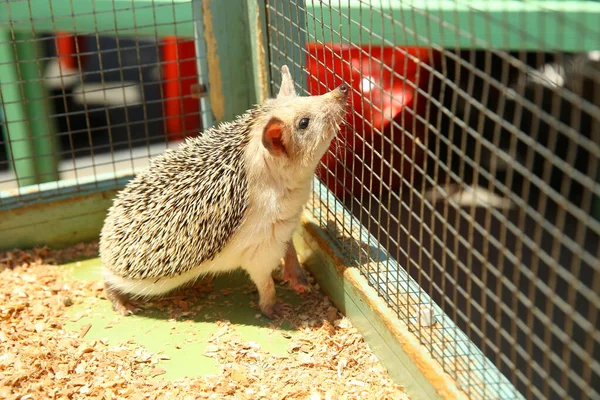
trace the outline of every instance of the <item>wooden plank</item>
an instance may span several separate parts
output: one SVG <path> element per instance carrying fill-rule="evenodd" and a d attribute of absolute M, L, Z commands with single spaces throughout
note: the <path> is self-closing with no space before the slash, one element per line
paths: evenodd
<path fill-rule="evenodd" d="M 367 44 L 407 45 L 473 48 L 498 48 L 514 50 L 591 51 L 600 49 L 600 2 L 587 0 L 571 0 L 555 1 L 533 0 L 529 1 L 507 0 L 486 1 L 482 0 L 412 0 L 408 1 L 380 0 L 375 8 L 361 0 L 347 0 L 332 4 L 332 10 L 315 2 L 308 2 L 306 9 L 306 26 L 300 19 L 296 32 L 288 32 L 291 41 L 300 44 L 305 28 L 309 40 Z M 82 33 L 99 33 L 110 35 L 117 33 L 121 36 L 133 35 L 194 37 L 194 27 L 191 0 L 110 0 L 80 1 L 42 0 L 11 0 L 0 3 L 0 24 L 9 24 L 16 30 L 50 32 L 58 30 Z M 238 0 L 218 1 L 219 5 L 236 15 L 239 5 Z M 237 30 L 238 18 L 228 18 L 222 28 Z M 298 7 L 280 4 L 293 15 L 304 6 L 299 0 Z M 282 10 L 278 15 L 285 20 L 287 12 Z"/>
<path fill-rule="evenodd" d="M 192 0 L 192 4 L 194 20 L 194 33 L 196 56 L 196 63 L 198 75 L 198 84 L 207 89 L 209 85 L 208 72 L 208 66 L 206 54 L 206 44 L 204 40 L 204 25 L 202 15 L 202 0 Z M 211 111 L 209 96 L 205 93 L 199 99 L 200 105 L 201 119 L 203 130 L 213 125 L 214 125 L 214 117 Z"/>
<path fill-rule="evenodd" d="M 219 1 L 215 0 L 194 0 L 194 8 L 201 8 L 195 13 L 202 17 L 202 46 L 201 57 L 206 59 L 209 103 L 214 122 L 231 121 L 246 111 L 255 104 L 262 103 L 268 95 L 268 83 L 267 58 L 265 52 L 267 38 L 265 28 L 266 24 L 264 0 L 249 2 L 242 0 Z"/>
<path fill-rule="evenodd" d="M 117 173 L 105 173 L 92 176 L 74 179 L 63 180 L 36 185 L 27 186 L 12 190 L 0 191 L 0 211 L 17 208 L 30 205 L 56 201 L 70 198 L 74 196 L 80 196 L 122 188 L 133 176 L 138 170 L 124 170 Z"/>
<path fill-rule="evenodd" d="M 12 67 L 19 71 L 26 101 L 27 119 L 29 130 L 29 137 L 32 142 L 35 167 L 35 183 L 41 183 L 59 180 L 58 169 L 58 151 L 56 134 L 57 130 L 54 121 L 50 117 L 53 113 L 53 104 L 49 99 L 49 95 L 43 83 L 43 70 L 45 63 L 39 59 L 44 57 L 44 51 L 41 41 L 35 35 L 28 32 L 16 32 L 15 36 L 18 59 L 18 65 L 13 63 Z"/>
<path fill-rule="evenodd" d="M 97 240 L 108 208 L 118 190 L 111 190 L 72 197 L 49 202 L 24 206 L 19 208 L 0 210 L 0 251 L 16 248 L 25 249 L 31 248 L 37 245 L 45 245 L 52 248 L 59 248 L 73 245 L 82 241 Z"/>
<path fill-rule="evenodd" d="M 230 121 L 247 110 L 256 98 L 252 81 L 252 55 L 250 47 L 250 32 L 246 2 L 242 0 L 230 0 L 225 2 L 217 0 L 202 0 L 203 35 L 206 48 L 206 57 L 208 68 L 208 90 L 211 109 L 214 116 L 215 122 Z"/>
<path fill-rule="evenodd" d="M 105 174 L 95 178 L 104 179 L 98 182 L 91 179 L 83 180 L 66 180 L 22 188 L 10 197 L 0 198 L 0 251 L 15 248 L 27 249 L 37 245 L 44 245 L 56 248 L 64 247 L 84 241 L 97 239 L 107 212 L 116 193 L 125 186 L 133 176 L 132 174 L 117 176 L 113 174 Z M 5 196 L 12 193 L 2 192 Z"/>
<path fill-rule="evenodd" d="M 267 50 L 268 45 L 267 30 L 267 24 L 265 0 L 248 1 L 247 17 L 250 41 L 250 46 L 252 61 L 252 73 L 250 79 L 254 86 L 254 99 L 253 103 L 262 104 L 270 95 L 270 85 Z"/>
<path fill-rule="evenodd" d="M 307 2 L 307 30 L 310 41 L 381 45 L 407 45 L 450 48 L 493 48 L 511 50 L 590 51 L 600 49 L 600 2 L 583 0 L 576 1 L 516 0 L 462 0 L 458 1 L 446 0 L 380 0 L 373 5 L 361 0 L 347 0 L 340 3 L 333 3 L 331 9 L 316 2 Z"/>

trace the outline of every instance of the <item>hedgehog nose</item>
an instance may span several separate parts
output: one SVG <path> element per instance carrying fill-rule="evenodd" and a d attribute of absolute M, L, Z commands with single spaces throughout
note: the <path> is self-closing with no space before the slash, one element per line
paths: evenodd
<path fill-rule="evenodd" d="M 338 101 L 346 102 L 348 97 L 349 88 L 347 84 L 340 84 L 332 93 L 333 97 Z"/>

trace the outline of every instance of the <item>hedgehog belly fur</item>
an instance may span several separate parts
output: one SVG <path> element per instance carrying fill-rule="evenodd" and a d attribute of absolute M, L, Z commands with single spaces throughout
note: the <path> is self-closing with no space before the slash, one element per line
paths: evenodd
<path fill-rule="evenodd" d="M 240 262 L 229 252 L 227 252 L 215 258 L 212 262 L 203 264 L 179 275 L 172 277 L 168 277 L 141 279 L 129 279 L 116 274 L 108 268 L 104 267 L 104 280 L 106 284 L 120 292 L 125 293 L 134 298 L 145 298 L 161 296 L 192 283 L 205 276 L 236 270 L 240 268 Z"/>

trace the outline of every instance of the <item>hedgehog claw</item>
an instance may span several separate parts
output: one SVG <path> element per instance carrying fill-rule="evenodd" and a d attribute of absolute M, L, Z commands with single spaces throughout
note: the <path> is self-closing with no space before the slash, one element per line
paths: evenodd
<path fill-rule="evenodd" d="M 283 318 L 290 309 L 290 306 L 286 304 L 278 302 L 270 306 L 265 307 L 261 310 L 263 315 L 268 318 L 271 319 Z"/>
<path fill-rule="evenodd" d="M 291 288 L 298 293 L 310 292 L 311 288 L 306 275 L 299 262 L 293 243 L 289 242 L 284 262 L 283 280 L 289 282 Z"/>
<path fill-rule="evenodd" d="M 120 293 L 108 284 L 105 284 L 105 291 L 107 298 L 111 302 L 113 310 L 119 313 L 124 316 L 129 316 L 134 314 L 139 311 L 139 308 L 132 304 L 129 298 L 124 294 Z"/>
<path fill-rule="evenodd" d="M 118 303 L 113 303 L 113 310 L 119 313 L 124 316 L 130 316 L 138 312 L 139 308 L 134 306 L 134 305 L 129 302 L 116 302 Z"/>

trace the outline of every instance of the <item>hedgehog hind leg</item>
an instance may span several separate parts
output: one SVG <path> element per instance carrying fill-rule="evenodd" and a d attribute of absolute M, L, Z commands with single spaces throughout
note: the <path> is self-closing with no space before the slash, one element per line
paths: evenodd
<path fill-rule="evenodd" d="M 104 288 L 107 299 L 111 302 L 113 310 L 125 316 L 133 315 L 139 311 L 139 309 L 132 301 L 130 296 L 120 291 L 106 280 L 104 283 Z"/>
<path fill-rule="evenodd" d="M 283 279 L 289 283 L 291 288 L 298 293 L 310 292 L 311 288 L 305 273 L 300 265 L 296 251 L 293 242 L 290 240 L 287 245 L 286 254 L 284 258 Z"/>

